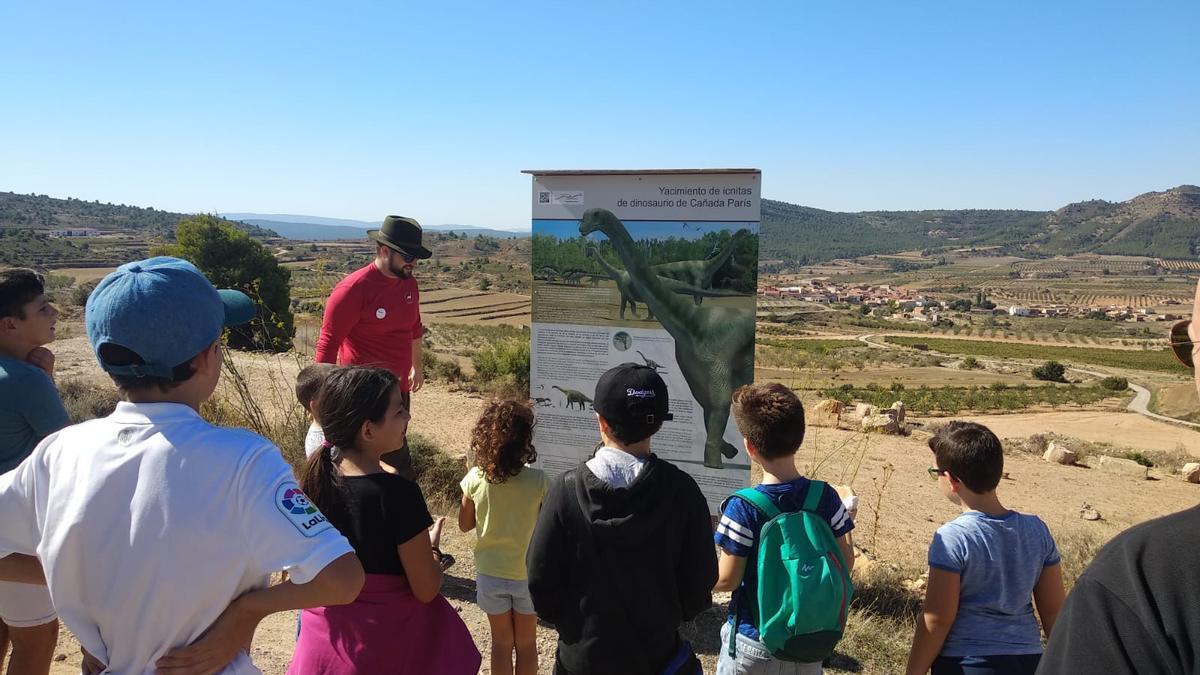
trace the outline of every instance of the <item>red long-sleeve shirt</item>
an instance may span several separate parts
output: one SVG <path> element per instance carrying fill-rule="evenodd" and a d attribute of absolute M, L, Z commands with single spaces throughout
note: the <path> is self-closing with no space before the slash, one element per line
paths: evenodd
<path fill-rule="evenodd" d="M 400 381 L 403 392 L 411 390 L 408 376 L 412 366 L 412 339 L 421 339 L 423 332 L 419 309 L 419 291 L 415 278 L 402 279 L 385 276 L 373 262 L 343 278 L 333 290 L 326 304 L 321 331 L 316 348 L 316 361 L 346 365 L 374 365 L 389 369 Z"/>

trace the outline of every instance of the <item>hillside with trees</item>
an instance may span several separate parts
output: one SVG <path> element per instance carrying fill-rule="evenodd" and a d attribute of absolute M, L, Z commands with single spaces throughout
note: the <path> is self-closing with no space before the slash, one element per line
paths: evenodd
<path fill-rule="evenodd" d="M 1200 254 L 1200 187 L 1185 185 L 1162 192 L 1149 192 L 1124 202 L 1094 200 L 1070 204 L 1052 212 L 1013 210 L 955 210 L 881 211 L 850 213 L 831 212 L 767 199 L 762 200 L 763 259 L 809 264 L 819 261 L 912 250 L 935 251 L 974 246 L 998 246 L 1010 253 L 1028 257 L 1085 253 L 1136 255 L 1171 259 L 1190 258 Z"/>
<path fill-rule="evenodd" d="M 173 238 L 176 227 L 186 215 L 151 208 L 81 200 L 72 198 L 60 199 L 34 194 L 26 195 L 0 191 L 0 229 L 26 229 L 31 231 L 89 228 L 104 231 L 138 231 L 149 237 Z M 235 228 L 255 237 L 273 237 L 278 235 L 268 228 L 227 220 Z"/>

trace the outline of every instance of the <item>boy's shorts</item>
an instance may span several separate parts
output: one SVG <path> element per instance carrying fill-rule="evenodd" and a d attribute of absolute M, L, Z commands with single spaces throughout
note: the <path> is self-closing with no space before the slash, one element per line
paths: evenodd
<path fill-rule="evenodd" d="M 42 625 L 55 620 L 57 616 L 50 598 L 47 587 L 43 585 L 12 582 L 0 582 L 0 618 L 8 627 L 23 628 Z"/>
<path fill-rule="evenodd" d="M 728 653 L 729 633 L 732 629 L 732 622 L 726 621 L 722 626 L 720 634 L 721 644 L 717 667 L 717 675 L 822 675 L 823 669 L 821 662 L 809 663 L 787 662 L 774 659 L 762 643 L 739 633 L 736 636 L 736 657 L 730 657 Z"/>
<path fill-rule="evenodd" d="M 493 615 L 504 614 L 511 610 L 517 613 L 531 615 L 536 613 L 529 592 L 527 579 L 517 580 L 504 579 L 479 573 L 477 577 L 477 604 L 486 614 Z"/>

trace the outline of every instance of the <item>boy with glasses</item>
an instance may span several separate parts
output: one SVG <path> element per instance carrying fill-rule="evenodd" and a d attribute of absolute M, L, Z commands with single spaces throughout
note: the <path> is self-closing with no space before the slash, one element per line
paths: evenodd
<path fill-rule="evenodd" d="M 953 421 L 936 432 L 929 442 L 937 466 L 927 469 L 945 496 L 964 510 L 958 518 L 938 528 L 929 549 L 929 580 L 906 671 L 908 675 L 984 675 L 1033 675 L 1041 658 L 1042 646 L 1034 606 L 1044 631 L 1049 637 L 1064 597 L 1059 554 L 1051 533 L 1039 517 L 1006 509 L 995 494 L 1003 472 L 1003 449 L 997 437 L 987 428 L 976 423 Z"/>

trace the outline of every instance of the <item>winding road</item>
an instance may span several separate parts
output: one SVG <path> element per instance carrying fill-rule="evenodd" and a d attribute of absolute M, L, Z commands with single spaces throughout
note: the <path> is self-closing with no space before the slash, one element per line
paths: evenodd
<path fill-rule="evenodd" d="M 1200 424 L 1154 413 L 1147 409 L 1152 396 L 1148 388 L 1130 381 L 1127 386 L 1136 394 L 1127 406 L 1127 410 L 1144 416 L 1151 419 L 1196 429 L 1200 429 Z M 875 348 L 917 351 L 924 353 L 933 353 L 951 358 L 955 355 L 943 354 L 933 351 L 915 350 L 911 348 L 884 342 L 876 342 L 871 339 L 878 337 L 875 333 L 855 336 L 859 342 Z M 1068 366 L 1066 370 L 1101 378 L 1110 376 L 1110 373 Z M 996 364 L 1002 364 L 1011 363 L 1018 360 L 1000 360 L 975 357 L 981 362 Z"/>

